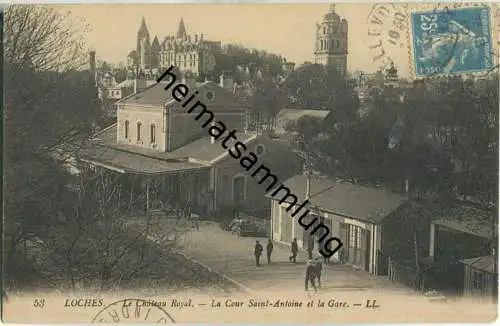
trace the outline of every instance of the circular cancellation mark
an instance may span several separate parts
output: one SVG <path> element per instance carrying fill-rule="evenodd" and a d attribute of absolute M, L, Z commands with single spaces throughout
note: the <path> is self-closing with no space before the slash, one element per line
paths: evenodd
<path fill-rule="evenodd" d="M 150 305 L 148 300 L 138 299 L 125 299 L 113 303 L 107 306 L 103 309 L 93 318 L 92 323 L 153 323 L 157 324 L 162 323 L 175 323 L 175 320 L 171 317 L 169 313 L 160 306 L 154 304 Z"/>

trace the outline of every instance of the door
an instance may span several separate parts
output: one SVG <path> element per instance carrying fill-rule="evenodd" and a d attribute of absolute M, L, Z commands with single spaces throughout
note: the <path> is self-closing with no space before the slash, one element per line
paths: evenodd
<path fill-rule="evenodd" d="M 293 219 L 289 216 L 284 208 L 280 208 L 281 219 L 281 237 L 280 235 L 281 241 L 282 241 L 286 243 L 291 243 L 291 242 L 293 238 L 292 231 L 292 227 Z"/>

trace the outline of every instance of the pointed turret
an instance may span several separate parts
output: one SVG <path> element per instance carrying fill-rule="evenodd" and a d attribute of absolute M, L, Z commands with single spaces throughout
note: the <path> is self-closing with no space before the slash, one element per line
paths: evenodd
<path fill-rule="evenodd" d="M 161 47 L 158 39 L 156 35 L 152 43 L 151 50 L 154 51 L 160 51 L 161 49 Z"/>
<path fill-rule="evenodd" d="M 178 38 L 186 38 L 187 32 L 186 34 L 186 29 L 184 23 L 183 18 L 181 18 L 178 29 L 176 36 Z"/>
<path fill-rule="evenodd" d="M 143 16 L 141 24 L 138 34 L 138 36 L 139 38 L 146 37 L 146 36 L 149 37 L 149 32 L 146 25 L 145 19 Z"/>

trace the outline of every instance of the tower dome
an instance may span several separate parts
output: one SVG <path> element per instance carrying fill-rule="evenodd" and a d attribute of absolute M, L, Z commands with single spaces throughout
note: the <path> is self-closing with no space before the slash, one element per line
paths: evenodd
<path fill-rule="evenodd" d="M 323 21 L 326 22 L 340 22 L 340 18 L 338 14 L 335 11 L 335 4 L 332 4 L 331 3 L 329 12 L 323 17 Z"/>

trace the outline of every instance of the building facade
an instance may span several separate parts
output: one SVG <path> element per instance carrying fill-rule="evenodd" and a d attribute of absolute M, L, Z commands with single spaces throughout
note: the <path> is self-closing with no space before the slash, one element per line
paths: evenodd
<path fill-rule="evenodd" d="M 130 70 L 137 74 L 152 75 L 157 75 L 160 70 L 162 71 L 172 65 L 176 66 L 183 72 L 189 72 L 196 75 L 203 75 L 212 71 L 215 66 L 215 54 L 221 50 L 221 41 L 216 42 L 205 40 L 203 34 L 188 35 L 182 18 L 179 24 L 178 29 L 176 34 L 167 36 L 161 42 L 157 36 L 154 36 L 152 40 L 144 18 L 143 17 L 137 36 L 137 42 L 136 49 L 130 52 L 127 58 L 127 65 Z"/>
<path fill-rule="evenodd" d="M 350 265 L 373 274 L 380 274 L 383 263 L 379 253 L 383 250 L 383 220 L 392 219 L 392 213 L 407 201 L 405 197 L 384 190 L 338 182 L 321 177 L 312 177 L 310 182 L 309 207 L 310 213 L 301 221 L 307 225 L 315 219 L 317 220 L 306 230 L 299 222 L 300 215 L 292 216 L 293 209 L 288 210 L 290 205 L 286 202 L 280 203 L 278 198 L 268 196 L 272 201 L 271 213 L 272 227 L 272 237 L 274 241 L 289 245 L 293 238 L 297 239 L 298 246 L 306 250 L 313 242 L 314 252 L 318 252 L 318 248 L 323 248 L 323 245 L 318 245 L 318 241 L 326 241 L 330 236 L 338 237 L 344 246 L 331 258 L 335 261 Z M 307 178 L 302 175 L 296 175 L 284 183 L 299 199 L 306 197 L 307 185 Z M 330 231 L 329 236 L 324 236 L 323 228 L 314 233 L 315 227 L 320 224 L 327 226 Z"/>
<path fill-rule="evenodd" d="M 328 13 L 323 18 L 321 22 L 317 23 L 316 30 L 316 38 L 314 56 L 314 63 L 318 64 L 334 66 L 344 77 L 347 72 L 348 38 L 348 23 L 346 19 L 341 19 L 335 11 L 335 5 L 332 4 Z"/>

